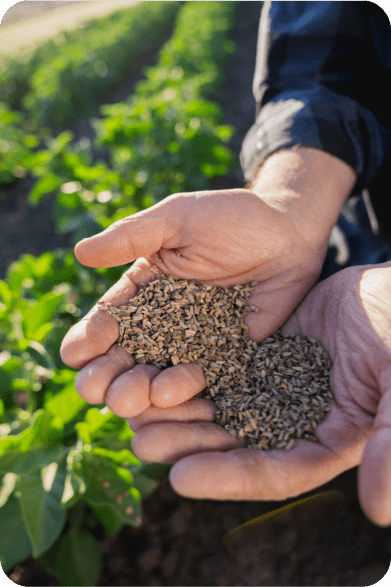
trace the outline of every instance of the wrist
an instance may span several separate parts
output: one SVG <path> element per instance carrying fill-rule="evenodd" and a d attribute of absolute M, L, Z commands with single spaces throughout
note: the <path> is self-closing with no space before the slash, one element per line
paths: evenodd
<path fill-rule="evenodd" d="M 316 149 L 304 147 L 297 147 L 292 149 L 278 151 L 265 160 L 257 175 L 249 188 L 269 205 L 289 218 L 303 238 L 315 249 L 322 250 L 326 248 L 330 233 L 337 220 L 343 205 L 350 194 L 356 182 L 356 175 L 352 168 L 343 161 L 328 153 Z"/>

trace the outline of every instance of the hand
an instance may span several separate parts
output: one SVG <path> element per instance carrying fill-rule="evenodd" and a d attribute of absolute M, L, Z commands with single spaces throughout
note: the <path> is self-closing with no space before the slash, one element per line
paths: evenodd
<path fill-rule="evenodd" d="M 240 448 L 240 443 L 212 421 L 212 404 L 208 414 L 206 400 L 195 398 L 175 407 L 165 409 L 151 408 L 141 415 L 128 421 L 134 431 L 133 450 L 138 457 L 146 461 L 175 463 L 170 472 L 170 480 L 175 490 L 182 495 L 194 498 L 228 500 L 282 500 L 311 490 L 325 483 L 346 470 L 360 464 L 358 481 L 361 504 L 366 515 L 375 523 L 382 526 L 391 524 L 391 314 L 391 262 L 380 265 L 348 268 L 327 279 L 312 290 L 283 328 L 284 334 L 301 333 L 309 335 L 321 341 L 333 360 L 332 385 L 336 400 L 327 418 L 317 429 L 320 445 L 300 439 L 292 450 L 259 451 L 249 448 Z M 208 415 L 199 423 L 202 408 Z"/>
<path fill-rule="evenodd" d="M 103 233 L 82 241 L 76 246 L 75 253 L 80 262 L 92 267 L 111 267 L 138 259 L 101 300 L 116 306 L 124 304 L 137 293 L 139 287 L 154 278 L 153 268 L 180 277 L 223 285 L 233 285 L 258 279 L 259 283 L 249 301 L 260 309 L 259 313 L 249 313 L 245 320 L 251 338 L 260 341 L 276 330 L 286 319 L 308 290 L 320 271 L 330 231 L 354 182 L 354 173 L 345 163 L 326 153 L 313 149 L 305 148 L 290 152 L 279 151 L 268 159 L 254 183 L 254 190 L 228 190 L 174 195 L 149 209 L 115 223 Z M 127 418 L 141 414 L 152 405 L 159 408 L 181 404 L 204 387 L 203 375 L 194 376 L 194 366 L 177 366 L 158 376 L 155 367 L 137 365 L 129 354 L 114 344 L 118 337 L 118 325 L 108 312 L 101 312 L 96 305 L 86 316 L 67 333 L 61 347 L 61 356 L 64 362 L 74 368 L 83 368 L 76 380 L 77 389 L 82 397 L 91 403 L 106 403 L 114 413 Z M 210 407 L 200 406 L 200 417 L 211 416 Z"/>
<path fill-rule="evenodd" d="M 249 190 L 228 190 L 174 195 L 145 211 L 115 223 L 102 233 L 78 243 L 75 250 L 77 258 L 88 266 L 114 266 L 139 258 L 115 285 L 101 299 L 115 306 L 126 304 L 137 292 L 140 286 L 156 277 L 153 268 L 179 277 L 226 285 L 259 281 L 249 301 L 260 309 L 259 313 L 249 313 L 245 320 L 250 337 L 260 341 L 281 325 L 310 287 L 320 270 L 322 257 L 299 233 L 288 216 L 265 203 L 258 195 Z M 70 329 L 62 343 L 61 354 L 63 361 L 71 367 L 85 367 L 78 375 L 76 383 L 80 396 L 92 403 L 106 403 L 114 413 L 126 417 L 139 414 L 150 406 L 166 407 L 163 377 L 152 383 L 158 371 L 153 367 L 136 365 L 130 355 L 114 344 L 118 337 L 118 324 L 108 312 L 100 311 L 96 305 L 80 322 Z M 192 378 L 191 396 L 194 390 L 200 391 L 204 385 L 204 377 L 193 378 L 191 365 L 174 369 L 172 376 L 177 383 L 174 387 L 178 392 L 175 403 L 184 402 L 182 390 L 188 387 L 187 380 Z"/>
<path fill-rule="evenodd" d="M 102 233 L 78 243 L 75 252 L 79 262 L 92 267 L 106 267 L 117 266 L 145 257 L 147 262 L 130 268 L 121 281 L 102 299 L 113 304 L 126 303 L 131 295 L 135 295 L 139 283 L 148 281 L 153 277 L 152 264 L 163 272 L 184 278 L 194 279 L 219 285 L 231 285 L 259 280 L 259 284 L 250 301 L 261 310 L 258 314 L 249 314 L 246 320 L 250 337 L 260 341 L 273 332 L 285 321 L 319 275 L 331 230 L 337 219 L 340 211 L 355 182 L 355 173 L 346 163 L 327 153 L 314 149 L 304 147 L 275 153 L 267 159 L 253 183 L 253 190 L 210 191 L 173 195 L 149 209 L 115 223 Z M 77 369 L 106 351 L 115 340 L 116 330 L 114 322 L 98 314 L 95 307 L 80 324 L 70 330 L 63 342 L 61 353 L 64 362 Z M 89 340 L 85 329 L 87 322 L 95 340 Z M 101 329 L 107 325 L 107 333 Z"/>
<path fill-rule="evenodd" d="M 253 315 L 249 325 L 254 324 L 253 336 L 264 338 L 284 322 L 308 290 L 319 274 L 324 254 L 304 239 L 289 216 L 269 205 L 254 192 L 244 189 L 230 190 L 175 194 L 149 209 L 115 223 L 102 233 L 78 243 L 75 249 L 76 258 L 85 265 L 95 267 L 108 267 L 121 265 L 145 257 L 150 269 L 154 267 L 163 273 L 186 279 L 197 279 L 203 282 L 227 286 L 259 280 L 251 302 L 262 310 L 257 316 Z M 132 267 L 126 275 L 132 280 L 133 271 Z M 103 299 L 112 302 L 106 294 Z"/>

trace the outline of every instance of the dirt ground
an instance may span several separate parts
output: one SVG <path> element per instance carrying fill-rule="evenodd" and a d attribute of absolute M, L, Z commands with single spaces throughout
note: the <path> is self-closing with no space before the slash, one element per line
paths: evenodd
<path fill-rule="evenodd" d="M 94 533 L 100 542 L 103 556 L 103 568 L 99 582 L 102 587 L 123 585 L 214 586 L 366 586 L 375 584 L 386 574 L 391 558 L 391 530 L 375 527 L 365 517 L 360 508 L 357 493 L 357 470 L 353 468 L 312 493 L 336 491 L 342 498 L 332 513 L 319 504 L 318 511 L 302 508 L 301 515 L 305 523 L 300 522 L 293 515 L 269 525 L 266 532 L 261 527 L 230 552 L 224 545 L 224 535 L 235 527 L 281 506 L 287 502 L 225 502 L 187 499 L 176 494 L 170 486 L 167 477 L 161 478 L 158 489 L 143 503 L 144 513 L 143 522 L 140 528 L 125 527 L 116 538 L 105 538 L 98 528 Z M 231 147 L 238 153 L 244 134 L 252 123 L 254 111 L 251 89 L 260 6 L 258 2 L 240 2 L 233 36 L 237 49 L 226 70 L 222 101 L 225 123 L 232 124 L 237 131 Z M 37 254 L 66 244 L 67 236 L 56 235 L 50 213 L 51 200 L 46 200 L 34 209 L 25 204 L 29 186 L 27 181 L 14 186 L 0 207 L 0 279 L 11 261 L 26 252 Z M 15 567 L 8 575 L 15 584 L 29 586 L 57 585 L 56 581 L 32 558 Z M 106 101 L 118 101 L 132 91 L 133 83 L 141 74 L 134 71 Z M 241 177 L 239 172 L 217 180 L 214 187 L 228 188 L 240 185 Z M 79 134 L 87 130 L 86 121 L 80 121 Z"/>
<path fill-rule="evenodd" d="M 21 49 L 31 50 L 36 44 L 56 35 L 62 30 L 70 30 L 81 24 L 87 19 L 106 15 L 112 12 L 126 8 L 133 4 L 138 3 L 133 0 L 77 1 L 73 2 L 61 1 L 29 1 L 23 0 L 10 7 L 4 15 L 0 27 L 0 56 L 14 54 Z"/>

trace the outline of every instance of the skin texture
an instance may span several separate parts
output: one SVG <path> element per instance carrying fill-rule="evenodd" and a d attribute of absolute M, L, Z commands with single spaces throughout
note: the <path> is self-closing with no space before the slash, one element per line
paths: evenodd
<path fill-rule="evenodd" d="M 178 493 L 192 498 L 246 500 L 280 500 L 295 496 L 318 487 L 349 468 L 359 465 L 359 493 L 363 511 L 377 525 L 386 526 L 391 524 L 391 394 L 391 262 L 380 265 L 349 268 L 340 272 L 321 283 L 312 290 L 283 328 L 285 334 L 303 333 L 320 340 L 333 359 L 332 386 L 336 402 L 325 421 L 316 429 L 320 444 L 300 440 L 292 450 L 259 451 L 240 447 L 227 450 L 233 438 L 220 427 L 211 423 L 212 411 L 206 414 L 204 423 L 195 421 L 192 416 L 206 400 L 195 398 L 193 404 L 186 402 L 181 406 L 130 419 L 129 424 L 136 432 L 133 442 L 135 454 L 146 461 L 175 463 L 170 472 L 171 483 Z M 179 421 L 172 423 L 180 407 L 182 411 Z"/>
<path fill-rule="evenodd" d="M 178 277 L 227 286 L 258 280 L 258 285 L 249 301 L 261 311 L 257 314 L 251 313 L 246 318 L 250 338 L 261 341 L 281 326 L 311 287 L 320 272 L 331 230 L 347 197 L 355 182 L 355 174 L 345 163 L 330 155 L 314 149 L 301 148 L 296 151 L 282 151 L 272 155 L 261 169 L 251 190 L 244 189 L 175 194 L 149 209 L 114 223 L 103 232 L 78 243 L 75 248 L 76 257 L 81 263 L 91 267 L 110 267 L 136 261 L 124 275 L 101 299 L 115 305 L 124 304 L 138 292 L 138 288 L 155 277 L 154 268 Z M 113 318 L 95 307 L 68 332 L 62 344 L 61 355 L 64 362 L 75 368 L 80 368 L 107 352 L 118 336 L 118 327 Z M 318 211 L 316 231 L 312 228 Z M 322 174 L 328 181 L 319 181 Z M 118 355 L 113 361 L 122 361 Z"/>
<path fill-rule="evenodd" d="M 355 174 L 345 163 L 321 151 L 303 148 L 275 153 L 267 160 L 250 189 L 174 194 L 151 208 L 115 223 L 102 233 L 78 243 L 74 251 L 79 262 L 92 267 L 109 267 L 135 261 L 122 277 L 100 300 L 116 306 L 125 304 L 136 295 L 140 287 L 155 277 L 157 271 L 213 284 L 230 286 L 255 280 L 259 282 L 249 301 L 260 312 L 247 314 L 245 321 L 251 338 L 259 342 L 284 324 L 314 283 L 320 271 L 331 229 L 355 182 Z M 214 411 L 211 403 L 196 396 L 205 385 L 202 370 L 195 365 L 178 365 L 161 372 L 154 368 L 136 366 L 131 356 L 114 344 L 119 336 L 118 325 L 111 315 L 96 306 L 66 334 L 61 347 L 61 357 L 68 366 L 81 370 L 77 377 L 76 388 L 81 396 L 91 403 L 106 403 L 114 413 L 127 419 L 135 432 L 133 451 L 144 460 L 176 463 L 171 472 L 171 484 L 180 493 L 193 497 L 219 499 L 284 499 L 315 487 L 359 462 L 371 429 L 375 405 L 368 399 L 372 411 L 370 415 L 353 399 L 332 412 L 318 446 L 301 440 L 293 451 L 272 451 L 267 455 L 241 447 L 241 443 L 213 423 Z M 348 377 L 352 339 L 344 337 L 342 347 L 345 364 L 340 367 L 341 386 L 351 399 L 356 393 L 355 381 Z M 387 516 L 383 513 L 378 519 L 378 506 L 367 505 L 368 515 L 382 524 Z M 291 325 L 300 331 L 306 310 Z M 324 315 L 323 304 L 329 301 L 327 294 L 316 310 Z M 360 397 L 367 397 L 368 387 L 360 387 Z M 362 495 L 369 495 L 364 475 Z M 359 357 L 358 366 L 362 366 L 363 358 L 354 351 L 351 357 Z M 315 311 L 312 327 L 321 320 Z M 373 379 L 371 389 L 377 389 L 378 380 Z"/>

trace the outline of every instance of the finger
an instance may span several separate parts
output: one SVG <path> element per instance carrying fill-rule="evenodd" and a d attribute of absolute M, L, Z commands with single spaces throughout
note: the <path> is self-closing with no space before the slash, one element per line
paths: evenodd
<path fill-rule="evenodd" d="M 138 458 L 146 462 L 153 462 L 172 463 L 189 453 L 197 453 L 208 450 L 227 450 L 243 445 L 243 443 L 229 434 L 222 428 L 212 423 L 204 422 L 198 423 L 164 422 L 156 424 L 145 426 L 138 430 L 132 440 L 132 449 Z"/>
<path fill-rule="evenodd" d="M 155 407 L 165 408 L 181 404 L 185 402 L 203 390 L 206 384 L 205 377 L 202 368 L 195 364 L 179 364 L 161 372 L 152 382 L 151 387 L 151 402 Z"/>
<path fill-rule="evenodd" d="M 175 463 L 170 472 L 170 482 L 175 491 L 181 495 L 192 498 L 201 499 L 236 500 L 282 500 L 299 495 L 322 485 L 345 470 L 345 463 L 334 455 L 324 446 L 301 440 L 291 450 L 260 451 L 254 448 L 244 448 L 223 452 L 204 452 L 200 454 L 192 454 L 181 459 Z"/>
<path fill-rule="evenodd" d="M 105 403 L 114 414 L 123 418 L 131 418 L 145 411 L 150 405 L 150 383 L 159 371 L 156 367 L 149 365 L 144 365 L 138 364 L 131 370 L 124 373 L 115 379 L 109 387 L 105 397 Z"/>
<path fill-rule="evenodd" d="M 105 354 L 93 360 L 78 373 L 75 380 L 75 386 L 77 391 L 82 398 L 89 403 L 94 404 L 98 404 L 103 403 L 108 388 L 118 376 L 134 367 L 135 362 L 131 355 L 117 345 L 110 348 Z"/>
<path fill-rule="evenodd" d="M 115 222 L 103 232 L 81 241 L 75 246 L 75 255 L 81 264 L 92 267 L 110 267 L 123 265 L 141 257 L 147 258 L 161 249 L 163 245 L 177 234 L 182 222 L 183 212 L 180 199 L 174 195 L 150 208 Z"/>
<path fill-rule="evenodd" d="M 377 415 L 374 422 L 373 433 L 365 447 L 358 475 L 358 487 L 360 500 L 363 511 L 372 522 L 380 526 L 391 526 L 391 410 L 391 393 L 384 394 L 379 404 Z"/>
<path fill-rule="evenodd" d="M 382 428 L 374 433 L 367 445 L 364 452 L 363 461 L 359 469 L 358 483 L 361 506 L 367 517 L 374 523 L 380 526 L 385 527 L 391 525 L 391 435 L 390 428 Z"/>
<path fill-rule="evenodd" d="M 104 354 L 115 342 L 118 338 L 119 334 L 118 324 L 108 311 L 99 310 L 96 304 L 84 318 L 71 328 L 63 339 L 60 351 L 61 358 L 64 363 L 73 368 L 79 369 L 97 357 Z M 145 259 L 139 259 L 107 292 L 100 300 L 114 306 L 124 305 L 137 294 L 140 286 L 157 277 L 150 265 Z"/>
<path fill-rule="evenodd" d="M 215 410 L 212 402 L 202 398 L 193 398 L 180 405 L 169 408 L 159 408 L 152 405 L 143 413 L 133 418 L 128 419 L 129 427 L 136 432 L 141 428 L 150 424 L 155 424 L 165 422 L 204 422 L 213 422 L 215 417 Z"/>
<path fill-rule="evenodd" d="M 180 460 L 174 459 L 167 462 L 176 462 L 169 476 L 173 487 L 181 495 L 193 498 L 231 500 L 283 500 L 311 490 L 327 482 L 346 470 L 360 463 L 367 436 L 362 433 L 342 410 L 333 405 L 326 420 L 317 427 L 318 444 L 304 440 L 296 440 L 295 446 L 289 450 L 272 450 L 266 451 L 250 448 L 221 453 L 204 451 L 201 455 L 195 450 L 189 451 L 189 455 Z M 165 443 L 165 455 L 167 459 L 176 455 L 177 448 L 174 443 L 180 446 L 186 433 L 186 428 L 173 434 L 164 436 L 162 431 L 160 441 Z M 151 445 L 150 454 L 155 450 Z M 210 451 L 214 450 L 211 443 Z"/>

